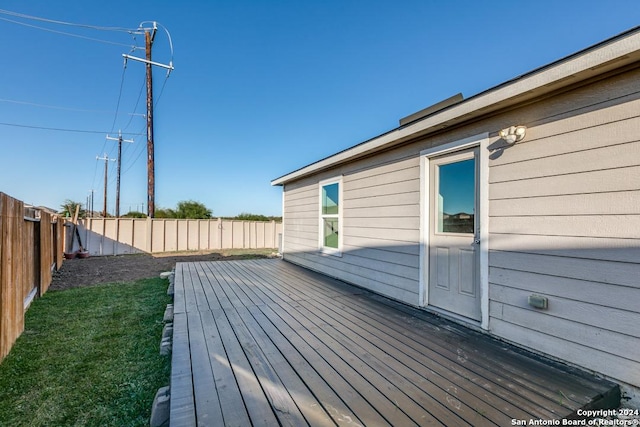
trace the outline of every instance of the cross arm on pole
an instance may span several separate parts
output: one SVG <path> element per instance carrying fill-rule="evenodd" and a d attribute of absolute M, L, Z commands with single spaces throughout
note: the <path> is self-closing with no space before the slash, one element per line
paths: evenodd
<path fill-rule="evenodd" d="M 174 70 L 174 65 L 173 67 L 171 60 L 168 65 L 145 59 L 126 54 L 122 54 L 122 55 L 125 59 L 129 59 L 140 62 L 161 67 L 167 69 L 171 71 Z"/>

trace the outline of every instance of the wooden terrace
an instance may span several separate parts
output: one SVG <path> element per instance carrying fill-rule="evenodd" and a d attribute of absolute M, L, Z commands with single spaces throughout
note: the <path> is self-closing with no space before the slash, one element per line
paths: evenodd
<path fill-rule="evenodd" d="M 364 425 L 369 426 L 453 425 L 458 426 L 512 425 L 512 420 L 571 418 L 577 409 L 600 407 L 620 395 L 618 387 L 614 384 L 546 360 L 443 319 L 280 260 L 257 260 L 180 263 L 176 265 L 170 411 L 170 426 Z"/>

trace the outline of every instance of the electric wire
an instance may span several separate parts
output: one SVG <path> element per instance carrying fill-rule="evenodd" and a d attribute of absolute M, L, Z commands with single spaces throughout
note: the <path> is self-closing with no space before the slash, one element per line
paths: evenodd
<path fill-rule="evenodd" d="M 144 49 L 141 47 L 127 44 L 89 37 L 77 34 L 70 33 L 38 26 L 9 19 L 1 17 L 0 16 L 0 20 L 12 23 L 53 33 L 63 35 L 74 37 L 91 41 L 99 42 L 101 43 L 119 46 L 123 46 L 129 48 L 133 50 Z"/>
<path fill-rule="evenodd" d="M 144 151 L 146 144 L 139 144 L 139 148 L 137 150 L 137 155 L 135 155 L 135 158 L 132 162 L 127 165 L 126 169 L 122 172 L 121 171 L 122 175 L 123 175 L 129 171 L 137 162 L 141 156 Z M 143 129 L 142 127 L 140 134 L 142 135 L 142 133 L 146 127 L 146 125 Z"/>
<path fill-rule="evenodd" d="M 134 41 L 133 45 L 109 41 L 42 27 L 1 17 L 0 20 L 53 33 L 114 45 L 127 47 L 132 50 L 143 49 L 135 44 L 136 40 L 135 35 L 144 33 L 143 25 L 152 21 L 143 21 L 138 28 L 134 30 L 122 27 L 107 27 L 59 21 L 0 9 L 0 14 L 55 24 L 105 31 L 117 31 L 129 33 L 133 36 Z M 69 132 L 90 133 L 106 133 L 98 131 L 49 127 L 0 122 L 0 125 L 46 130 Z M 110 133 L 114 132 L 119 113 L 125 77 L 126 67 L 126 61 L 122 73 L 116 109 Z M 144 151 L 144 144 L 140 144 L 136 157 L 123 173 L 121 168 L 121 176 L 129 171 L 137 162 Z M 173 61 L 173 45 L 170 33 L 164 26 L 153 21 L 154 29 L 158 24 L 165 32 L 168 38 L 171 56 L 170 65 Z M 169 69 L 164 80 L 159 94 L 154 103 L 155 108 L 158 104 L 164 90 L 170 73 Z M 94 188 L 100 160 L 96 159 L 92 188 Z M 123 132 L 120 135 L 144 135 L 145 125 L 139 133 Z M 144 85 L 141 88 L 133 110 L 135 112 L 139 103 Z M 56 106 L 48 106 L 25 102 L 22 104 L 52 108 Z M 65 109 L 73 111 L 90 111 L 86 110 L 57 107 L 59 109 Z M 133 118 L 133 114 L 126 125 L 125 130 L 129 127 Z M 23 103 L 19 101 L 8 100 L 0 100 L 6 102 Z M 101 152 L 105 152 L 106 139 Z M 112 178 L 107 184 L 114 182 L 113 173 Z M 125 153 L 130 148 L 126 146 Z M 107 163 L 107 172 L 110 167 Z M 111 169 L 115 168 L 112 164 Z"/>
<path fill-rule="evenodd" d="M 29 15 L 11 11 L 2 9 L 0 9 L 0 14 L 3 14 L 16 17 L 44 22 L 52 23 L 56 24 L 86 28 L 104 31 L 115 31 L 131 33 L 138 33 L 139 29 L 132 29 L 121 27 L 114 27 L 98 26 L 86 24 L 73 23 L 69 22 L 56 20 Z"/>
<path fill-rule="evenodd" d="M 0 102 L 3 102 L 36 107 L 43 108 L 62 110 L 68 111 L 83 112 L 96 113 L 113 114 L 113 111 L 105 110 L 97 110 L 68 107 L 59 106 L 44 104 L 35 103 L 31 102 L 0 98 Z"/>
<path fill-rule="evenodd" d="M 126 61 L 123 66 L 118 97 L 116 105 L 116 109 L 115 111 L 114 118 L 111 129 L 111 133 L 114 132 L 116 122 L 118 117 L 120 104 L 122 96 L 123 88 L 125 79 L 126 65 Z"/>
<path fill-rule="evenodd" d="M 129 171 L 136 163 L 139 159 L 143 152 L 144 144 L 140 144 L 140 150 L 139 148 L 136 156 L 133 162 L 127 165 L 127 169 L 121 172 L 122 175 Z M 164 80 L 160 90 L 159 94 L 154 103 L 154 109 L 156 108 L 161 98 L 165 88 L 169 75 L 167 74 Z M 140 135 L 142 135 L 145 128 L 141 128 Z"/>
<path fill-rule="evenodd" d="M 159 94 L 155 101 L 154 105 L 154 109 L 157 108 L 157 105 L 163 93 L 169 76 L 169 74 L 167 74 L 163 83 Z"/>
<path fill-rule="evenodd" d="M 21 124 L 15 123 L 4 122 L 0 122 L 0 125 L 5 126 L 33 129 L 42 130 L 55 131 L 75 133 L 101 134 L 105 134 L 109 132 L 95 130 L 83 129 L 61 128 L 41 126 Z M 139 133 L 123 133 L 123 135 L 139 135 Z"/>
<path fill-rule="evenodd" d="M 143 80 L 135 105 L 133 109 L 133 112 L 130 117 L 129 120 L 123 129 L 124 130 L 128 129 L 132 121 L 138 107 L 141 97 L 142 94 L 146 85 L 146 80 Z"/>

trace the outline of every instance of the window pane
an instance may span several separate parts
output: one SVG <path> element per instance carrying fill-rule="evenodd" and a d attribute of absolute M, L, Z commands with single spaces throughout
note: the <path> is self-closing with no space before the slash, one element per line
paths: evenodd
<path fill-rule="evenodd" d="M 327 247 L 338 249 L 338 218 L 323 218 L 324 224 L 324 246 Z"/>
<path fill-rule="evenodd" d="M 437 206 L 437 230 L 441 232 L 464 233 L 474 233 L 475 188 L 475 158 L 463 161 L 438 166 L 438 180 L 439 184 Z"/>
<path fill-rule="evenodd" d="M 339 200 L 338 196 L 339 192 L 339 186 L 338 182 L 333 184 L 327 185 L 322 187 L 322 214 L 338 214 L 338 206 Z"/>

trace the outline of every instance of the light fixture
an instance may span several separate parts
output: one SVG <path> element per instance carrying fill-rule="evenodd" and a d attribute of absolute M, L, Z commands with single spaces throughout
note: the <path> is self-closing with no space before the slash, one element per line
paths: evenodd
<path fill-rule="evenodd" d="M 499 136 L 509 144 L 511 145 L 524 139 L 526 132 L 526 126 L 511 126 L 511 127 L 503 129 L 499 131 Z"/>

